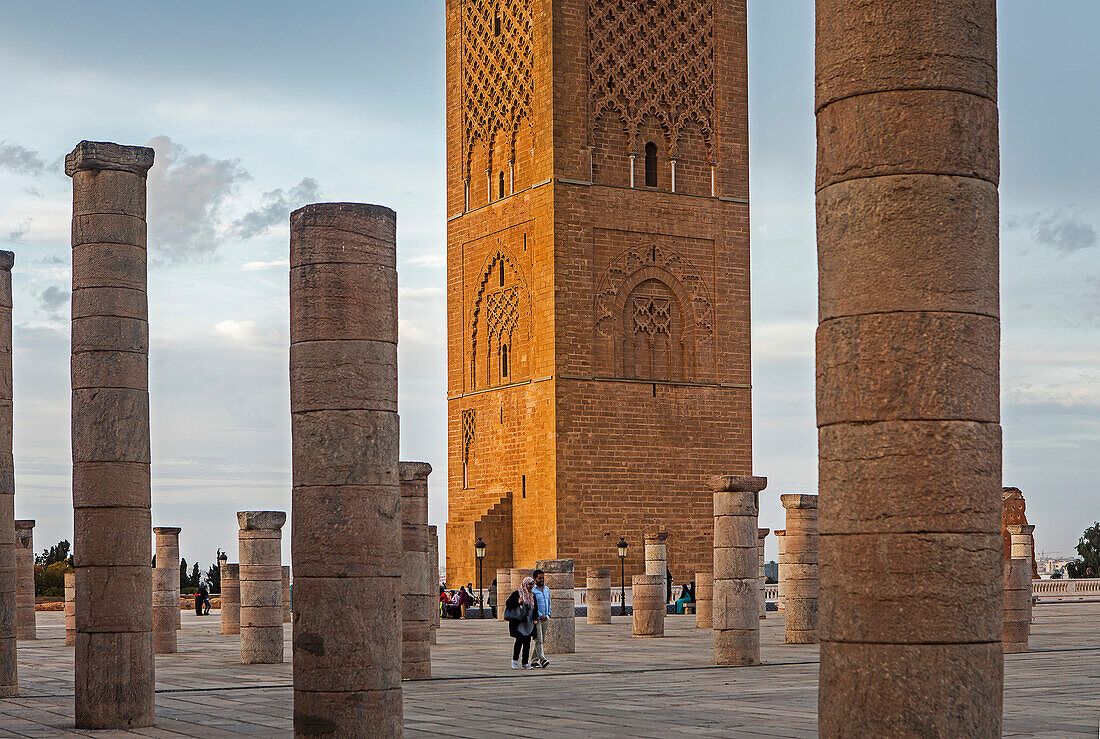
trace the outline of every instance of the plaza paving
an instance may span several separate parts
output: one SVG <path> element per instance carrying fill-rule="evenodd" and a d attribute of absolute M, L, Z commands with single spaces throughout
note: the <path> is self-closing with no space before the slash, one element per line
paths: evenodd
<path fill-rule="evenodd" d="M 619 736 L 662 737 L 682 734 L 758 737 L 800 737 L 816 735 L 817 647 L 783 645 L 782 617 L 772 612 L 762 626 L 763 665 L 749 668 L 708 668 L 711 652 L 710 632 L 693 629 L 694 617 L 669 616 L 664 639 L 631 639 L 628 619 L 616 618 L 611 626 L 590 626 L 578 619 L 577 655 L 556 655 L 549 671 L 514 672 L 509 668 L 510 644 L 504 624 L 490 621 L 443 622 L 433 654 L 433 680 L 404 683 L 406 736 Z M 203 619 L 184 612 L 179 654 L 157 656 L 157 726 L 135 732 L 77 732 L 73 728 L 73 652 L 64 646 L 62 613 L 38 613 L 38 641 L 19 643 L 21 698 L 0 700 L 0 737 L 109 736 L 204 737 L 287 736 L 291 734 L 290 626 L 286 625 L 286 664 L 241 666 L 235 637 L 219 635 L 217 614 Z M 1100 602 L 1037 606 L 1030 653 L 1006 656 L 1005 736 L 1097 737 L 1100 724 Z"/>

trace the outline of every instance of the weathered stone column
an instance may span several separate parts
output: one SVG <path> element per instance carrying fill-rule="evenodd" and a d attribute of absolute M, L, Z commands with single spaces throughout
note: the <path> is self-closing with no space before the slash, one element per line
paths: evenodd
<path fill-rule="evenodd" d="M 433 525 L 428 525 L 428 568 L 431 591 L 436 600 L 433 610 L 430 628 L 430 644 L 435 645 L 437 641 L 437 633 L 440 623 L 440 605 L 438 601 L 439 581 L 439 563 L 438 558 L 439 552 L 437 527 Z"/>
<path fill-rule="evenodd" d="M 281 573 L 282 612 L 282 619 L 283 623 L 291 623 L 292 619 L 291 592 L 291 570 L 290 566 L 281 566 Z"/>
<path fill-rule="evenodd" d="M 498 569 L 496 572 L 496 578 L 497 620 L 501 621 L 505 620 L 503 616 L 505 604 L 512 591 L 511 586 L 511 568 L 506 569 Z M 434 592 L 438 592 L 438 587 L 436 587 Z"/>
<path fill-rule="evenodd" d="M 169 654 L 177 652 L 176 618 L 180 615 L 180 597 L 178 587 L 180 576 L 179 542 L 178 535 L 182 529 L 175 527 L 154 527 L 156 566 L 153 570 L 153 613 L 154 651 L 158 654 Z"/>
<path fill-rule="evenodd" d="M 766 487 L 767 477 L 725 475 L 711 478 L 709 488 L 713 491 L 714 537 L 713 615 L 715 665 L 740 666 L 758 664 L 760 660 L 760 633 L 758 599 L 758 493 Z"/>
<path fill-rule="evenodd" d="M 67 572 L 64 576 L 64 594 L 65 646 L 74 646 L 76 642 L 75 572 Z"/>
<path fill-rule="evenodd" d="M 644 534 L 644 551 L 645 571 L 647 575 L 660 575 L 665 581 L 664 601 L 667 605 L 668 587 L 667 542 L 669 534 L 664 531 L 651 534 Z"/>
<path fill-rule="evenodd" d="M 696 572 L 696 628 L 713 629 L 713 572 Z"/>
<path fill-rule="evenodd" d="M 633 618 L 633 637 L 663 637 L 666 611 L 665 594 L 665 575 L 632 575 Z"/>
<path fill-rule="evenodd" d="M 1032 579 L 1031 564 L 1032 560 L 1031 541 L 1034 526 L 1009 524 L 1007 528 L 1011 537 L 1011 557 L 1004 559 L 1004 590 L 1003 649 L 1004 653 L 1015 653 L 1029 651 L 1030 626 L 1032 615 Z"/>
<path fill-rule="evenodd" d="M 428 566 L 428 478 L 432 470 L 431 464 L 424 462 L 399 462 L 399 471 L 401 502 L 403 558 L 402 565 L 402 678 L 407 679 L 426 679 L 431 677 L 430 638 L 433 608 L 438 608 L 438 587 L 433 595 Z"/>
<path fill-rule="evenodd" d="M 819 729 L 821 736 L 1000 736 L 1002 708 L 1000 493 L 998 234 L 998 134 L 995 0 L 944 0 L 932 4 L 894 0 L 817 0 L 816 98 L 818 155 L 817 206 L 820 322 L 817 337 L 817 407 L 821 512 L 821 623 Z"/>
<path fill-rule="evenodd" d="M 227 635 L 240 634 L 240 595 L 239 564 L 226 563 L 221 572 L 221 600 L 220 617 L 221 633 Z"/>
<path fill-rule="evenodd" d="M 758 529 L 758 551 L 759 557 L 758 580 L 759 614 L 759 618 L 766 619 L 765 574 L 765 543 L 767 535 L 770 533 L 770 529 L 764 528 Z"/>
<path fill-rule="evenodd" d="M 400 735 L 402 728 L 401 675 L 402 526 L 398 451 L 396 214 L 386 207 L 349 203 L 312 204 L 291 213 L 290 273 L 291 393 L 294 490 L 293 564 L 296 580 L 294 657 L 295 733 L 355 735 L 367 727 L 376 735 Z"/>
<path fill-rule="evenodd" d="M 777 613 L 785 613 L 785 597 L 787 573 L 786 568 L 785 535 L 785 530 L 777 530 L 773 532 L 777 539 L 777 546 L 778 550 L 777 557 Z"/>
<path fill-rule="evenodd" d="M 549 626 L 546 635 L 545 651 L 550 654 L 575 654 L 575 586 L 574 563 L 573 559 L 552 559 L 537 561 L 537 568 L 545 572 L 545 584 L 550 591 L 551 603 L 551 610 Z"/>
<path fill-rule="evenodd" d="M 533 577 L 534 568 L 512 568 L 510 572 L 511 580 L 511 589 L 509 592 L 509 596 L 512 591 L 518 590 L 523 580 L 527 577 Z"/>
<path fill-rule="evenodd" d="M 14 520 L 16 536 L 15 559 L 17 577 L 16 606 L 17 627 L 16 636 L 18 640 L 35 640 L 36 634 L 33 529 L 35 525 L 35 520 Z"/>
<path fill-rule="evenodd" d="M 12 448 L 13 434 L 12 351 L 12 280 L 11 271 L 16 256 L 10 251 L 0 251 L 0 698 L 15 697 L 18 693 L 17 658 L 17 608 L 16 535 L 14 525 L 14 502 L 15 484 Z"/>
<path fill-rule="evenodd" d="M 283 662 L 284 650 L 282 618 L 281 529 L 286 520 L 286 513 L 281 511 L 242 511 L 237 513 L 239 527 L 240 650 L 242 664 L 273 664 Z"/>
<path fill-rule="evenodd" d="M 587 624 L 611 624 L 611 567 L 589 567 L 586 574 Z"/>
<path fill-rule="evenodd" d="M 818 602 L 819 590 L 818 567 L 818 499 L 817 495 L 786 494 L 779 496 L 786 511 L 785 546 L 786 567 L 785 616 L 785 644 L 814 644 L 818 642 Z"/>
<path fill-rule="evenodd" d="M 65 171 L 73 179 L 71 379 L 74 528 L 73 548 L 76 577 L 75 718 L 78 729 L 146 728 L 154 723 L 154 658 L 152 624 L 148 338 L 146 283 L 146 175 L 155 157 L 152 148 L 83 141 L 66 157 Z"/>

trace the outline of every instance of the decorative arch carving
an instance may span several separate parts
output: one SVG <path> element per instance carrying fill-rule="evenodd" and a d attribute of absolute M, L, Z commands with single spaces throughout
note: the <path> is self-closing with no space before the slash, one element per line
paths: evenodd
<path fill-rule="evenodd" d="M 499 243 L 497 249 L 485 260 L 474 299 L 471 326 L 471 375 L 473 388 L 504 384 L 526 378 L 528 374 L 527 350 L 530 344 L 531 322 L 531 310 L 530 295 L 525 278 L 515 257 Z"/>

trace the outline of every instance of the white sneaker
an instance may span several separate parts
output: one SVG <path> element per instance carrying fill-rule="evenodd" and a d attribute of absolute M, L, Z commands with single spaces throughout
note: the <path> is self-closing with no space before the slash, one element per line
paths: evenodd
<path fill-rule="evenodd" d="M 511 664 L 512 669 L 519 669 L 520 665 L 518 661 L 517 660 L 513 660 L 512 659 Z"/>
<path fill-rule="evenodd" d="M 535 669 L 533 665 L 529 664 L 523 665 L 523 669 L 530 670 L 531 670 Z"/>

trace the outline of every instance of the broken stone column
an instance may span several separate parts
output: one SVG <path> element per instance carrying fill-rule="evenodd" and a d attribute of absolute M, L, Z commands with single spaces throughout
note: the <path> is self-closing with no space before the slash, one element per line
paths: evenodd
<path fill-rule="evenodd" d="M 281 529 L 286 520 L 286 513 L 281 511 L 242 511 L 237 513 L 239 528 L 240 650 L 242 664 L 274 664 L 283 662 L 284 652 L 282 601 Z"/>
<path fill-rule="evenodd" d="M 178 535 L 182 529 L 175 527 L 154 527 L 156 566 L 153 570 L 153 613 L 154 651 L 158 654 L 171 654 L 177 651 L 176 619 L 180 613 L 180 596 L 177 589 L 180 577 L 179 542 Z"/>
<path fill-rule="evenodd" d="M 424 462 L 399 462 L 401 505 L 403 558 L 402 569 L 402 679 L 426 679 L 431 677 L 430 640 L 432 609 L 438 607 L 438 587 L 433 595 L 428 566 L 428 478 L 432 470 L 431 464 Z"/>
<path fill-rule="evenodd" d="M 695 587 L 696 609 L 696 628 L 713 629 L 713 576 L 711 572 L 697 572 L 695 577 L 696 583 Z"/>
<path fill-rule="evenodd" d="M 645 571 L 647 575 L 660 575 L 666 581 L 664 597 L 667 605 L 668 593 L 667 579 L 668 575 L 667 558 L 667 540 L 669 535 L 666 531 L 644 535 L 644 553 Z"/>
<path fill-rule="evenodd" d="M 764 528 L 758 529 L 758 546 L 759 562 L 758 577 L 759 617 L 766 620 L 765 573 L 765 543 L 767 535 L 770 533 L 770 529 Z"/>
<path fill-rule="evenodd" d="M 1010 552 L 1012 557 L 1004 559 L 1004 592 L 1003 647 L 1004 653 L 1015 653 L 1029 651 L 1030 624 L 1032 619 L 1032 589 L 1031 564 L 1032 560 L 1031 541 L 1034 526 L 1009 524 L 1007 528 L 1011 537 Z"/>
<path fill-rule="evenodd" d="M 632 575 L 633 621 L 633 637 L 662 637 L 664 633 L 664 622 L 666 613 L 665 592 L 665 575 Z"/>
<path fill-rule="evenodd" d="M 551 610 L 549 625 L 546 634 L 545 651 L 549 654 L 575 654 L 575 586 L 574 563 L 573 559 L 538 560 L 537 567 L 545 572 L 545 585 L 550 590 Z"/>
<path fill-rule="evenodd" d="M 505 604 L 512 591 L 511 586 L 511 568 L 507 569 L 498 569 L 496 572 L 496 594 L 497 610 L 496 619 L 500 621 L 504 621 L 504 616 Z"/>
<path fill-rule="evenodd" d="M 294 489 L 293 563 L 296 580 L 294 656 L 294 722 L 296 734 L 358 735 L 366 727 L 381 737 L 402 733 L 402 524 L 398 453 L 396 213 L 385 207 L 352 203 L 324 203 L 305 206 L 291 214 L 290 270 L 291 396 Z"/>
<path fill-rule="evenodd" d="M 35 525 L 35 520 L 14 520 L 16 536 L 15 561 L 17 578 L 16 603 L 16 614 L 17 622 L 16 639 L 21 640 L 35 640 L 36 634 L 33 529 Z"/>
<path fill-rule="evenodd" d="M 15 697 L 18 693 L 17 658 L 17 609 L 16 534 L 14 524 L 14 504 L 15 482 L 12 448 L 13 434 L 12 351 L 12 280 L 11 271 L 16 256 L 10 251 L 0 251 L 0 698 Z"/>
<path fill-rule="evenodd" d="M 821 549 L 820 736 L 1000 736 L 1002 710 L 1001 453 L 999 417 L 998 176 L 996 0 L 943 0 L 939 2 L 816 0 L 816 105 L 818 142 L 817 193 L 819 325 L 817 337 L 817 400 Z"/>
<path fill-rule="evenodd" d="M 760 632 L 758 602 L 758 494 L 766 487 L 767 477 L 723 475 L 711 478 L 708 485 L 713 494 L 714 534 L 713 605 L 714 653 L 716 666 L 740 666 L 758 664 L 760 660 Z"/>
<path fill-rule="evenodd" d="M 430 644 L 435 645 L 437 641 L 437 633 L 440 623 L 441 612 L 438 600 L 438 593 L 440 584 L 438 555 L 439 555 L 437 526 L 429 525 L 428 530 L 428 568 L 431 591 L 436 597 L 437 601 L 434 606 L 430 630 Z M 502 613 L 503 607 L 503 602 L 500 607 Z"/>
<path fill-rule="evenodd" d="M 611 624 L 611 567 L 589 567 L 586 574 L 587 624 Z"/>
<path fill-rule="evenodd" d="M 239 564 L 226 563 L 221 571 L 220 618 L 221 634 L 231 635 L 240 633 L 240 595 Z"/>
<path fill-rule="evenodd" d="M 817 495 L 785 494 L 780 496 L 782 504 L 786 510 L 785 546 L 786 570 L 785 609 L 785 644 L 814 644 L 818 642 L 818 602 L 819 590 L 818 567 L 818 499 Z"/>
<path fill-rule="evenodd" d="M 786 579 L 787 575 L 786 570 L 785 539 L 785 530 L 777 530 L 773 532 L 777 539 L 777 613 L 785 613 L 785 599 Z"/>
<path fill-rule="evenodd" d="M 64 598 L 65 646 L 74 646 L 76 642 L 75 597 L 75 572 L 67 572 L 64 576 Z"/>
<path fill-rule="evenodd" d="M 146 240 L 146 175 L 155 157 L 152 149 L 83 140 L 65 159 L 65 172 L 73 179 L 71 368 L 74 531 L 73 547 L 76 578 L 75 723 L 77 729 L 130 729 L 151 726 L 154 721 L 154 655 L 152 625 L 150 470 Z"/>
<path fill-rule="evenodd" d="M 291 570 L 290 566 L 282 566 L 281 571 L 282 614 L 282 619 L 283 623 L 292 623 L 291 593 Z"/>

